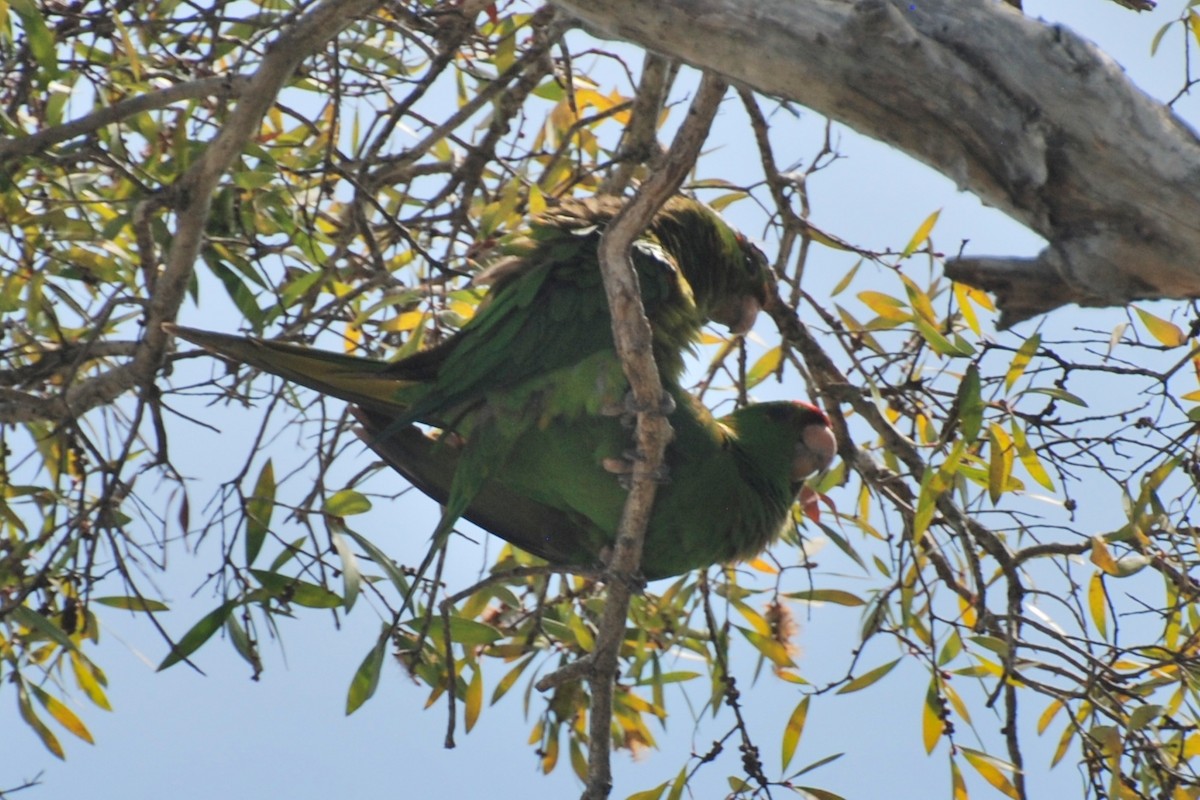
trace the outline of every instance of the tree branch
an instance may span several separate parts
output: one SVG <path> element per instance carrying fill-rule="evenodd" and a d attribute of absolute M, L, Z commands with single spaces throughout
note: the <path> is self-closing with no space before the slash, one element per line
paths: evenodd
<path fill-rule="evenodd" d="M 726 89 L 726 82 L 706 73 L 663 165 L 606 228 L 599 247 L 600 264 L 612 317 L 614 340 L 639 409 L 660 408 L 664 392 L 651 349 L 651 330 L 642 305 L 637 280 L 629 259 L 631 245 L 657 211 L 678 189 L 695 162 Z M 634 465 L 632 488 L 623 510 L 614 551 L 608 569 L 608 594 L 590 669 L 591 703 L 589 714 L 589 778 L 583 800 L 603 800 L 611 793 L 611 730 L 613 690 L 631 594 L 639 576 L 643 541 L 657 487 L 653 475 L 661 465 L 672 430 L 665 416 L 655 413 L 638 413 L 636 434 L 637 448 L 642 457 Z"/>
<path fill-rule="evenodd" d="M 177 84 L 159 91 L 130 97 L 70 122 L 25 136 L 0 139 L 0 158 L 29 156 L 51 146 L 88 133 L 140 113 L 165 107 L 176 102 L 210 96 L 225 99 L 238 96 L 249 86 L 250 78 L 238 75 L 220 75 Z"/>
<path fill-rule="evenodd" d="M 852 3 L 841 0 L 764 0 L 750 4 L 728 0 L 553 0 L 599 35 L 620 38 L 740 81 L 768 95 L 794 100 L 914 156 L 1046 238 L 1050 246 L 1030 265 L 1005 259 L 950 260 L 949 276 L 998 293 L 1004 327 L 1068 303 L 1122 306 L 1135 299 L 1200 297 L 1200 170 L 1200 140 L 1172 112 L 1137 89 L 1110 58 L 1068 29 L 1028 18 L 1009 6 L 984 0 L 861 0 Z"/>
<path fill-rule="evenodd" d="M 279 35 L 269 49 L 258 70 L 247 80 L 240 100 L 227 122 L 196 162 L 170 190 L 177 222 L 170 252 L 158 276 L 144 316 L 144 337 L 131 360 L 91 379 L 75 384 L 64 394 L 54 398 L 22 397 L 10 392 L 0 395 L 0 421 L 27 421 L 31 419 L 59 419 L 82 414 L 152 380 L 161 363 L 169 341 L 161 323 L 174 320 L 183 301 L 203 239 L 213 194 L 224 173 L 259 129 L 260 122 L 300 63 L 355 19 L 378 5 L 378 0 L 323 0 Z"/>

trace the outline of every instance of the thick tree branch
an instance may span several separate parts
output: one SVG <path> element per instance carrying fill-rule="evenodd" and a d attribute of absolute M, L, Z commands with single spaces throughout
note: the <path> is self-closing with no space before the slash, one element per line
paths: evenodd
<path fill-rule="evenodd" d="M 794 100 L 914 156 L 1046 238 L 1050 246 L 1032 263 L 993 258 L 951 261 L 946 270 L 952 277 L 997 292 L 1006 326 L 1067 303 L 1120 306 L 1138 298 L 1200 296 L 1200 140 L 1169 109 L 1139 91 L 1109 57 L 1068 29 L 1027 18 L 1010 6 L 986 0 L 831 0 L 739 2 L 735 0 L 553 0 L 600 35 L 621 38 L 744 83 L 766 94 Z"/>

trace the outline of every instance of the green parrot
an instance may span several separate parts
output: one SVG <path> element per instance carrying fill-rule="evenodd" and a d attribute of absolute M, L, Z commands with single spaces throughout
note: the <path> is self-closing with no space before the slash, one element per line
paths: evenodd
<path fill-rule="evenodd" d="M 747 406 L 717 420 L 688 393 L 675 389 L 676 411 L 669 417 L 676 434 L 664 455 L 671 479 L 659 488 L 647 530 L 641 568 L 645 579 L 669 577 L 694 569 L 752 557 L 769 545 L 782 529 L 806 477 L 829 467 L 837 447 L 824 412 L 804 402 L 771 402 Z M 600 566 L 614 541 L 627 494 L 611 476 L 607 464 L 627 445 L 627 431 L 614 419 L 595 417 L 577 422 L 568 430 L 552 426 L 527 432 L 510 453 L 503 469 L 484 482 L 462 515 L 484 529 L 557 566 Z M 362 426 L 357 433 L 376 453 L 417 488 L 439 502 L 447 501 L 461 449 L 429 436 L 413 426 L 396 429 L 388 416 L 360 408 L 354 411 Z"/>
<path fill-rule="evenodd" d="M 564 426 L 622 412 L 629 387 L 611 337 L 611 319 L 598 266 L 597 247 L 604 226 L 623 206 L 620 198 L 569 199 L 531 221 L 529 233 L 510 242 L 504 255 L 477 279 L 492 286 L 473 318 L 441 344 L 392 363 L 286 344 L 167 325 L 167 330 L 230 360 L 245 363 L 388 417 L 396 430 L 417 421 L 456 433 L 465 439 L 437 535 L 445 534 L 493 471 L 504 466 L 516 443 L 530 430 Z M 741 334 L 750 328 L 767 295 L 768 267 L 764 255 L 704 204 L 678 195 L 667 202 L 632 248 L 632 258 L 653 335 L 652 348 L 667 390 L 678 387 L 683 370 L 683 352 L 693 346 L 705 321 L 714 320 Z"/>

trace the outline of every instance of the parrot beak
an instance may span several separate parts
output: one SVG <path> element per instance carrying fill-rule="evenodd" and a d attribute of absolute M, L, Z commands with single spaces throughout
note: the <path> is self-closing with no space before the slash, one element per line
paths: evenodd
<path fill-rule="evenodd" d="M 837 452 L 837 444 L 835 436 L 827 424 L 813 423 L 806 427 L 797 445 L 792 464 L 792 481 L 798 483 L 809 476 L 827 470 Z"/>
<path fill-rule="evenodd" d="M 739 335 L 749 332 L 753 326 L 762 307 L 762 302 L 756 297 L 748 295 L 740 297 L 736 297 L 711 312 L 713 321 L 726 326 L 732 334 Z"/>

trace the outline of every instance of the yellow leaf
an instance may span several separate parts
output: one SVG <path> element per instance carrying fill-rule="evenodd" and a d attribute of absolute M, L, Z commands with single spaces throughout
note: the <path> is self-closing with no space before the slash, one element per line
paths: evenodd
<path fill-rule="evenodd" d="M 1179 346 L 1185 342 L 1186 338 L 1182 330 L 1176 325 L 1135 306 L 1134 309 L 1151 335 L 1162 344 L 1169 348 Z"/>
<path fill-rule="evenodd" d="M 923 741 L 927 754 L 931 753 L 944 732 L 945 724 L 942 716 L 943 712 L 943 704 L 938 694 L 936 680 L 931 680 L 926 696 L 922 714 L 922 731 Z"/>
<path fill-rule="evenodd" d="M 545 211 L 547 204 L 544 194 L 538 186 L 535 184 L 529 187 L 528 198 L 528 212 L 530 216 L 536 216 Z"/>
<path fill-rule="evenodd" d="M 901 275 L 911 307 L 921 317 L 933 325 L 937 325 L 937 317 L 928 294 L 919 287 L 916 283 L 906 276 Z"/>
<path fill-rule="evenodd" d="M 1103 571 L 1108 574 L 1114 575 L 1118 575 L 1118 569 L 1116 561 L 1109 550 L 1107 545 L 1103 538 L 1099 536 L 1095 536 L 1091 538 L 1092 544 L 1090 560 Z"/>
<path fill-rule="evenodd" d="M 548 740 L 542 754 L 541 766 L 544 773 L 548 774 L 553 771 L 557 763 L 559 752 L 559 742 L 558 729 L 556 728 L 554 732 Z"/>
<path fill-rule="evenodd" d="M 1063 702 L 1055 698 L 1046 708 L 1040 716 L 1037 725 L 1037 731 L 1039 735 L 1043 734 L 1053 719 L 1064 706 Z"/>
<path fill-rule="evenodd" d="M 1034 334 L 1025 341 L 1018 350 L 1013 359 L 1005 378 L 1005 390 L 1009 392 L 1024 372 L 1040 344 L 1040 334 Z"/>
<path fill-rule="evenodd" d="M 90 744 L 94 744 L 93 737 L 82 722 L 65 704 L 35 685 L 29 683 L 29 688 L 33 691 L 36 698 L 58 723 L 74 735 Z"/>
<path fill-rule="evenodd" d="M 860 300 L 879 316 L 885 319 L 900 321 L 910 320 L 913 316 L 900 299 L 875 291 L 863 291 L 857 295 Z"/>
<path fill-rule="evenodd" d="M 344 350 L 348 353 L 357 349 L 362 341 L 362 330 L 358 325 L 347 324 L 344 335 Z"/>
<path fill-rule="evenodd" d="M 782 769 L 786 770 L 792 759 L 803 731 L 811 699 L 811 695 L 804 697 L 794 710 L 785 728 L 782 743 Z"/>
<path fill-rule="evenodd" d="M 1015 800 L 1020 800 L 1016 790 L 1004 772 L 1013 772 L 1012 765 L 981 752 L 964 747 L 960 747 L 961 751 L 967 760 L 986 781 L 999 791 Z"/>
<path fill-rule="evenodd" d="M 1107 596 L 1102 573 L 1098 571 L 1090 579 L 1088 591 L 1088 599 L 1089 609 L 1094 623 L 1102 638 L 1107 638 Z"/>
<path fill-rule="evenodd" d="M 130 71 L 135 81 L 142 81 L 141 62 L 139 56 L 139 50 L 132 41 L 128 30 L 121 20 L 120 15 L 115 14 L 108 18 L 114 22 L 120 34 L 125 54 L 129 61 Z"/>
<path fill-rule="evenodd" d="M 872 670 L 867 673 L 852 680 L 838 690 L 837 694 L 843 694 L 855 692 L 867 687 L 881 679 L 887 674 L 899 663 L 900 659 L 896 659 Z"/>
<path fill-rule="evenodd" d="M 938 209 L 927 217 L 918 228 L 901 254 L 901 258 L 907 258 L 921 246 L 929 237 L 939 217 L 941 209 Z"/>
<path fill-rule="evenodd" d="M 862 263 L 861 257 L 850 270 L 844 275 L 830 292 L 830 297 L 835 296 L 846 289 L 855 276 Z"/>
<path fill-rule="evenodd" d="M 780 571 L 774 564 L 761 557 L 758 557 L 746 563 L 745 566 L 768 574 L 776 574 Z"/>
<path fill-rule="evenodd" d="M 786 646 L 771 636 L 763 634 L 738 626 L 736 627 L 758 651 L 778 667 L 792 667 L 796 666 L 790 655 Z"/>
<path fill-rule="evenodd" d="M 997 503 L 1007 486 L 1013 463 L 1013 449 L 1011 440 L 1006 432 L 998 425 L 992 422 L 989 426 L 989 449 L 988 494 L 993 504 Z"/>
<path fill-rule="evenodd" d="M 61 744 L 49 729 L 35 714 L 24 683 L 19 683 L 18 688 L 18 697 L 19 713 L 29 727 L 33 729 L 48 750 L 60 759 L 65 759 L 65 754 Z"/>
<path fill-rule="evenodd" d="M 943 694 L 947 697 L 956 713 L 970 724 L 971 720 L 968 708 L 952 685 L 948 682 L 944 682 L 942 686 Z"/>
<path fill-rule="evenodd" d="M 1055 487 L 1053 482 L 1036 453 L 1029 445 L 1024 431 L 1014 416 L 1011 427 L 1018 457 L 1029 474 L 1041 485 L 1049 490 L 1054 491 Z"/>
<path fill-rule="evenodd" d="M 474 727 L 482 707 L 483 693 L 482 669 L 476 668 L 466 690 L 464 700 L 465 712 L 464 717 L 465 729 L 468 733 Z"/>
<path fill-rule="evenodd" d="M 107 681 L 102 671 L 77 651 L 71 651 L 70 656 L 72 669 L 79 687 L 96 706 L 105 710 L 112 710 L 102 686 Z"/>
<path fill-rule="evenodd" d="M 571 614 L 568 619 L 568 625 L 577 642 L 583 650 L 590 652 L 594 649 L 595 645 L 594 635 L 579 616 L 575 614 Z"/>
<path fill-rule="evenodd" d="M 957 301 L 960 312 L 964 320 L 968 326 L 977 336 L 981 335 L 981 328 L 973 306 L 970 299 L 970 288 L 963 284 L 955 282 L 953 285 L 954 294 Z"/>
<path fill-rule="evenodd" d="M 1054 767 L 1065 756 L 1076 729 L 1074 725 L 1067 724 L 1061 736 L 1050 763 L 1050 767 Z"/>
<path fill-rule="evenodd" d="M 746 378 L 746 389 L 752 388 L 760 383 L 776 371 L 782 362 L 782 346 L 775 346 L 770 349 L 759 358 L 747 373 Z"/>
<path fill-rule="evenodd" d="M 421 311 L 406 311 L 391 319 L 386 321 L 380 325 L 380 330 L 384 332 L 405 332 L 410 331 L 423 324 L 428 316 L 427 312 Z"/>
<path fill-rule="evenodd" d="M 969 796 L 966 787 L 965 782 L 955 760 L 951 760 L 950 764 L 952 777 L 952 800 L 968 800 Z"/>

